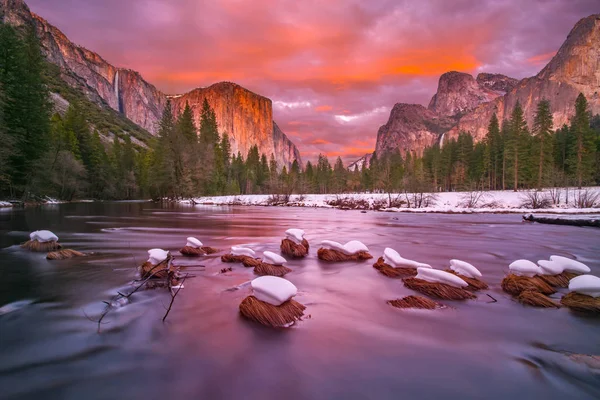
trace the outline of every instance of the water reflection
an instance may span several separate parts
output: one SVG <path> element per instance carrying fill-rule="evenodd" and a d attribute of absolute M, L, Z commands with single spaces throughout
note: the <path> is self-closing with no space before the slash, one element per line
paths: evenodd
<path fill-rule="evenodd" d="M 2 212 L 0 306 L 25 299 L 34 301 L 0 317 L 0 397 L 71 398 L 143 397 L 148 398 L 472 398 L 597 398 L 600 394 L 599 377 L 561 352 L 600 354 L 600 320 L 578 316 L 566 310 L 541 310 L 521 307 L 501 292 L 499 285 L 510 261 L 518 258 L 543 259 L 554 253 L 578 257 L 600 275 L 600 230 L 521 223 L 518 215 L 411 215 L 294 208 L 158 206 L 151 203 L 88 203 Z M 160 322 L 170 298 L 157 290 L 135 294 L 130 304 L 111 313 L 99 336 L 86 316 L 100 313 L 106 300 L 133 277 L 135 266 L 145 259 L 147 248 L 162 247 L 176 252 L 189 236 L 196 236 L 209 246 L 224 248 L 243 243 L 253 245 L 258 251 L 277 251 L 285 228 L 303 227 L 312 246 L 309 258 L 288 263 L 294 271 L 287 276 L 299 289 L 298 301 L 306 305 L 309 318 L 287 331 L 274 331 L 241 320 L 236 307 L 247 294 L 252 271 L 236 264 L 231 273 L 219 274 L 222 265 L 217 256 L 201 259 L 206 269 L 192 271 L 196 277 L 187 281 L 165 325 Z M 451 258 L 465 259 L 480 268 L 497 303 L 484 296 L 437 311 L 401 311 L 388 306 L 384 301 L 412 294 L 399 281 L 382 277 L 368 263 L 325 264 L 315 258 L 319 239 L 346 240 L 361 239 L 377 257 L 385 247 L 393 247 L 403 255 L 443 269 Z M 23 253 L 17 245 L 30 231 L 50 227 L 68 247 L 97 254 L 89 258 L 50 262 L 41 254 Z M 227 290 L 242 285 L 241 290 Z"/>

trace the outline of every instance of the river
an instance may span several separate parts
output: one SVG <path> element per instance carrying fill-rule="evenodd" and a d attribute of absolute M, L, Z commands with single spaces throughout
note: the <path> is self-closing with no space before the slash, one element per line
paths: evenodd
<path fill-rule="evenodd" d="M 0 399 L 105 399 L 109 398 L 178 399 L 400 399 L 590 399 L 600 397 L 600 374 L 568 358 L 565 353 L 600 354 L 600 319 L 581 316 L 566 309 L 537 309 L 521 306 L 500 290 L 500 282 L 513 259 L 546 259 L 553 254 L 575 257 L 590 266 L 593 274 L 600 275 L 600 229 L 522 223 L 518 215 L 471 214 L 465 215 L 383 213 L 304 208 L 159 205 L 147 202 L 120 202 L 53 205 L 0 212 L 0 306 L 13 303 L 15 310 L 0 316 Z M 147 290 L 133 296 L 131 303 L 110 313 L 98 334 L 93 320 L 112 296 L 135 278 L 135 267 L 147 258 L 147 248 L 162 247 L 177 255 L 187 236 L 197 236 L 205 245 L 226 249 L 243 242 L 259 250 L 277 251 L 284 231 L 291 227 L 303 228 L 312 247 L 308 258 L 287 263 L 293 272 L 285 276 L 300 289 L 296 300 L 307 306 L 305 319 L 288 330 L 271 330 L 240 318 L 237 307 L 250 289 L 228 290 L 253 279 L 252 270 L 237 264 L 222 264 L 218 255 L 192 260 L 175 257 L 180 264 L 204 264 L 206 269 L 193 268 L 165 323 L 160 322 L 171 297 L 159 290 Z M 371 267 L 372 262 L 326 264 L 316 258 L 318 243 L 322 239 L 363 241 L 377 258 L 386 246 L 395 248 L 403 256 L 445 269 L 450 258 L 464 259 L 478 267 L 491 288 L 473 301 L 443 302 L 451 307 L 434 311 L 400 310 L 387 305 L 386 301 L 412 294 L 400 281 L 384 277 Z M 17 245 L 36 229 L 54 230 L 65 247 L 95 253 L 89 257 L 60 261 L 46 261 L 43 254 L 26 252 Z M 220 268 L 231 266 L 233 271 L 221 275 Z"/>

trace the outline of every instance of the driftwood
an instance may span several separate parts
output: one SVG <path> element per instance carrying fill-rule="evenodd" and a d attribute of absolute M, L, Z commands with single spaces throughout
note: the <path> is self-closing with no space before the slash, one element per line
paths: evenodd
<path fill-rule="evenodd" d="M 87 256 L 87 254 L 75 250 L 69 249 L 62 249 L 60 250 L 47 253 L 46 258 L 46 259 L 51 260 L 62 260 L 77 257 Z"/>
<path fill-rule="evenodd" d="M 501 281 L 501 286 L 504 291 L 514 296 L 518 296 L 522 292 L 526 290 L 539 292 L 545 295 L 549 295 L 557 292 L 554 289 L 538 276 L 531 277 L 519 276 L 513 274 L 509 274 Z"/>
<path fill-rule="evenodd" d="M 401 278 L 412 277 L 416 276 L 417 272 L 416 268 L 408 267 L 393 267 L 386 263 L 385 262 L 383 257 L 380 257 L 374 265 L 373 263 L 373 268 L 377 269 L 381 273 L 386 276 L 392 278 Z"/>
<path fill-rule="evenodd" d="M 600 313 L 600 297 L 594 297 L 574 292 L 571 292 L 561 298 L 561 304 L 573 310 L 582 312 L 591 313 Z"/>
<path fill-rule="evenodd" d="M 406 297 L 399 299 L 387 301 L 387 303 L 394 307 L 401 308 L 410 308 L 427 309 L 431 310 L 443 307 L 442 305 L 432 300 L 419 296 L 410 295 Z"/>
<path fill-rule="evenodd" d="M 449 273 L 453 274 L 459 277 L 468 283 L 467 290 L 476 291 L 488 289 L 488 284 L 476 278 L 467 277 L 463 275 L 459 274 L 454 271 L 450 269 L 446 269 L 445 271 Z"/>
<path fill-rule="evenodd" d="M 172 256 L 169 256 L 166 260 L 146 271 L 146 276 L 142 278 L 137 286 L 130 292 L 126 294 L 119 292 L 109 301 L 104 301 L 106 306 L 103 312 L 96 321 L 86 315 L 89 320 L 97 323 L 97 332 L 100 333 L 100 328 L 103 323 L 104 318 L 108 315 L 111 310 L 115 309 L 127 304 L 131 296 L 142 288 L 148 289 L 161 288 L 168 288 L 171 295 L 171 301 L 168 308 L 163 318 L 164 323 L 173 305 L 175 298 L 183 286 L 183 283 L 189 275 L 187 274 L 180 279 L 178 268 L 171 265 Z M 171 292 L 172 287 L 179 285 L 175 293 Z M 144 273 L 144 265 L 151 264 L 147 262 L 140 268 L 142 273 Z"/>
<path fill-rule="evenodd" d="M 309 244 L 307 240 L 303 238 L 302 244 L 298 244 L 289 239 L 286 238 L 282 240 L 280 247 L 282 253 L 293 258 L 300 258 L 304 257 L 308 254 L 309 248 Z"/>
<path fill-rule="evenodd" d="M 405 278 L 403 281 L 406 287 L 432 297 L 447 300 L 463 300 L 476 298 L 476 296 L 471 292 L 461 288 L 457 288 L 443 283 L 433 282 L 415 278 Z"/>
<path fill-rule="evenodd" d="M 546 308 L 560 308 L 560 305 L 545 295 L 539 292 L 530 290 L 523 291 L 517 296 L 517 300 L 522 304 L 531 306 L 535 307 Z"/>
<path fill-rule="evenodd" d="M 572 226 L 587 227 L 596 227 L 600 228 L 600 219 L 587 219 L 583 218 L 579 219 L 563 218 L 543 217 L 539 217 L 532 214 L 528 214 L 523 216 L 523 220 L 529 222 L 535 222 L 547 224 L 566 225 Z"/>
<path fill-rule="evenodd" d="M 238 256 L 231 254 L 226 254 L 221 256 L 221 261 L 227 263 L 243 263 L 248 259 L 255 260 L 252 257 L 244 255 L 238 255 Z"/>
<path fill-rule="evenodd" d="M 350 255 L 345 254 L 340 251 L 332 249 L 320 248 L 317 253 L 319 259 L 326 261 L 332 262 L 353 261 L 358 261 L 365 260 L 373 258 L 372 255 L 365 251 L 358 252 L 354 254 Z"/>
<path fill-rule="evenodd" d="M 240 313 L 243 317 L 270 327 L 285 327 L 301 319 L 304 314 L 305 306 L 291 299 L 278 306 L 275 306 L 259 300 L 253 296 L 247 296 L 241 303 L 239 307 Z"/>
<path fill-rule="evenodd" d="M 37 240 L 29 240 L 26 242 L 21 244 L 21 248 L 31 251 L 36 252 L 50 252 L 58 250 L 62 248 L 62 247 L 58 242 L 54 241 L 44 242 L 40 242 Z"/>
<path fill-rule="evenodd" d="M 266 275 L 282 277 L 293 270 L 284 266 L 280 266 L 267 263 L 261 262 L 253 268 L 256 275 L 262 276 Z"/>
<path fill-rule="evenodd" d="M 539 278 L 549 285 L 554 287 L 563 288 L 567 288 L 570 280 L 579 275 L 578 274 L 569 272 L 565 272 L 555 275 L 538 275 Z"/>
<path fill-rule="evenodd" d="M 204 246 L 200 248 L 195 248 L 190 246 L 186 246 L 179 250 L 179 251 L 182 255 L 192 257 L 202 256 L 205 255 L 213 254 L 219 251 L 219 250 L 208 246 Z"/>

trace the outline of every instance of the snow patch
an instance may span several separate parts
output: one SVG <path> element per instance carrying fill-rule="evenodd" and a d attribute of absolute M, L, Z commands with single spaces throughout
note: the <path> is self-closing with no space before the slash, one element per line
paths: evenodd
<path fill-rule="evenodd" d="M 255 297 L 259 300 L 273 305 L 278 306 L 287 301 L 297 294 L 297 289 L 295 285 L 283 278 L 271 276 L 262 276 L 251 281 L 251 285 Z"/>

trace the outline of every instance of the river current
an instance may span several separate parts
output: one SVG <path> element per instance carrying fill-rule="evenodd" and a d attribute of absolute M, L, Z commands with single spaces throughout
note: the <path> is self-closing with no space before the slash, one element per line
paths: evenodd
<path fill-rule="evenodd" d="M 500 290 L 500 283 L 511 261 L 521 258 L 537 261 L 555 254 L 576 258 L 590 266 L 593 274 L 600 275 L 600 229 L 523 223 L 519 215 L 470 214 L 466 215 L 383 213 L 304 208 L 159 205 L 148 202 L 115 202 L 54 205 L 0 212 L 0 308 L 0 395 L 1 399 L 188 399 L 534 399 L 591 399 L 600 397 L 600 373 L 574 361 L 570 354 L 600 354 L 600 319 L 583 316 L 564 309 L 538 309 L 521 306 Z M 272 330 L 245 320 L 239 315 L 238 305 L 250 292 L 247 283 L 254 273 L 240 264 L 221 264 L 220 254 L 191 260 L 177 256 L 188 235 L 198 237 L 204 244 L 226 250 L 234 245 L 247 244 L 259 251 L 278 251 L 283 232 L 292 226 L 304 229 L 311 248 L 308 258 L 287 263 L 293 272 L 285 276 L 299 288 L 296 300 L 307 306 L 305 319 L 289 329 Z M 318 243 L 325 238 L 338 241 L 362 240 L 377 259 L 390 246 L 403 256 L 446 269 L 451 258 L 466 260 L 479 268 L 490 287 L 475 300 L 444 303 L 450 307 L 436 311 L 400 310 L 385 303 L 413 293 L 400 282 L 377 273 L 371 261 L 330 264 L 317 260 Z M 180 265 L 205 265 L 186 270 L 195 277 L 188 278 L 165 323 L 161 321 L 171 297 L 159 289 L 134 294 L 131 303 L 108 314 L 99 334 L 94 320 L 104 308 L 104 303 L 134 280 L 136 267 L 146 259 L 148 249 L 158 247 L 171 250 Z M 47 262 L 43 253 L 29 253 L 18 247 L 36 229 L 51 229 L 66 247 L 94 254 L 89 257 Z M 219 273 L 222 268 L 232 266 L 233 272 Z"/>

